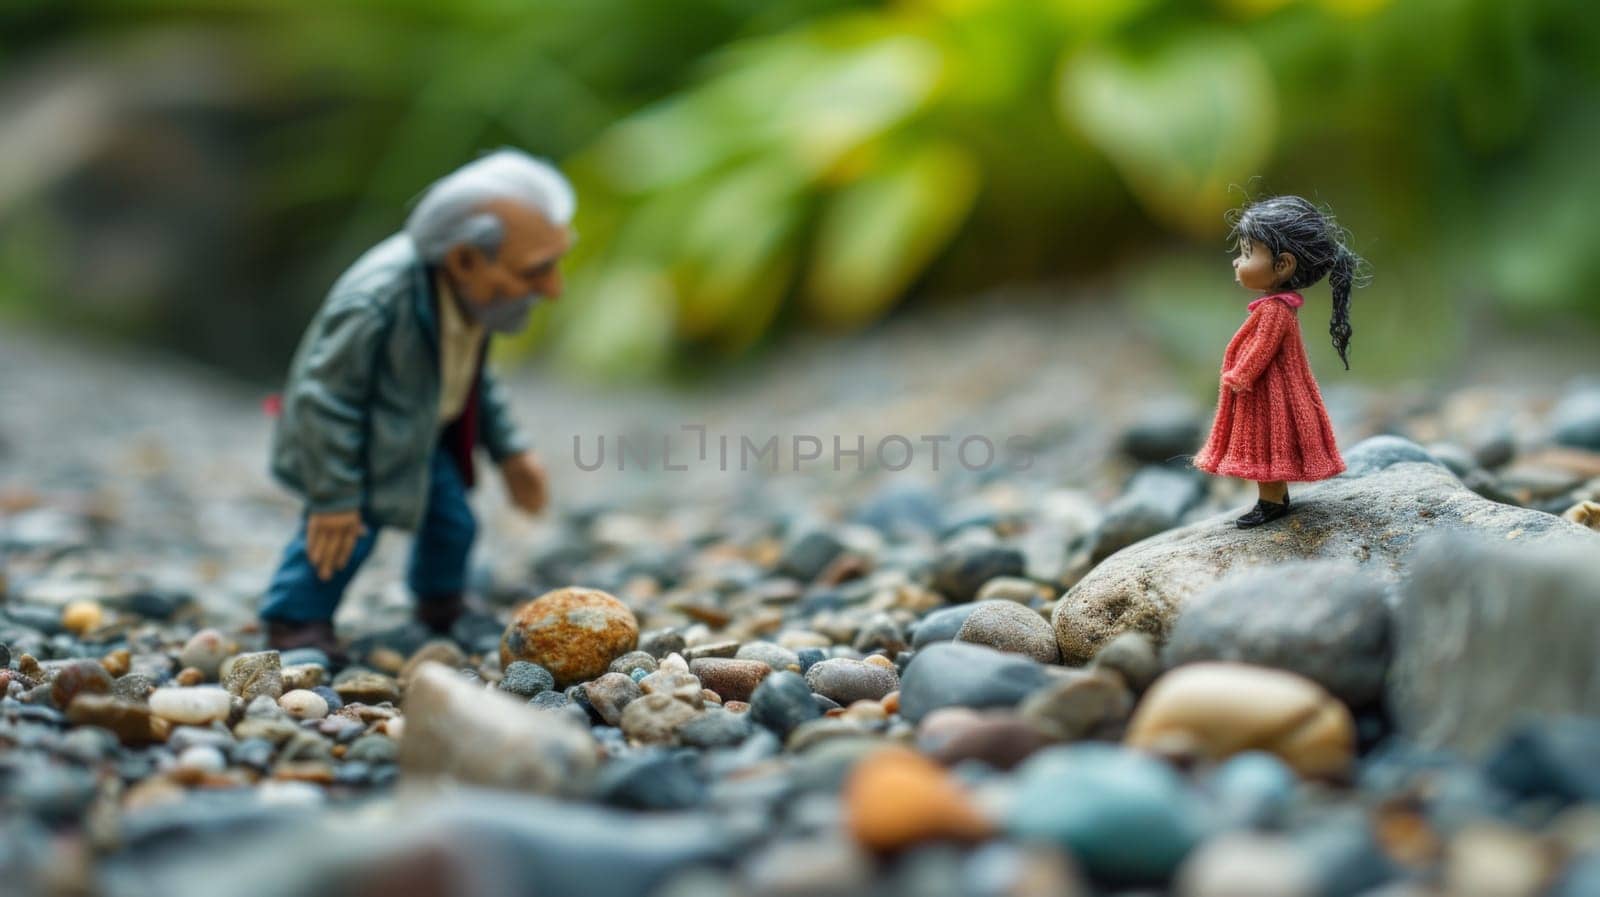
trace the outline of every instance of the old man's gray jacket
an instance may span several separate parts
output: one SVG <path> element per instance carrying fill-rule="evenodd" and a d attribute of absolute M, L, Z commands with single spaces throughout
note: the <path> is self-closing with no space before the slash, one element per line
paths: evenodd
<path fill-rule="evenodd" d="M 444 428 L 438 418 L 440 387 L 437 309 L 433 279 L 406 235 L 396 234 L 370 250 L 338 279 L 306 332 L 293 360 L 272 442 L 271 471 L 276 478 L 303 497 L 310 513 L 360 508 L 369 523 L 414 529 L 423 517 L 428 493 L 430 462 Z M 528 447 L 510 418 L 502 391 L 484 368 L 478 382 L 475 441 L 497 462 Z"/>

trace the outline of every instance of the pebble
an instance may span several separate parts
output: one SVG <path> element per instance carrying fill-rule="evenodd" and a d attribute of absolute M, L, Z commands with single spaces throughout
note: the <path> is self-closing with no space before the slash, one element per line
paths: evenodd
<path fill-rule="evenodd" d="M 894 670 L 877 665 L 847 658 L 834 658 L 814 664 L 805 674 L 805 682 L 812 691 L 843 705 L 859 700 L 877 700 L 900 687 L 899 679 Z"/>
<path fill-rule="evenodd" d="M 778 670 L 765 678 L 752 695 L 750 714 L 752 721 L 772 731 L 780 738 L 786 738 L 798 725 L 821 716 L 822 712 L 815 702 L 806 680 L 796 673 Z"/>
<path fill-rule="evenodd" d="M 1020 655 L 1003 652 L 984 646 L 958 642 L 938 642 L 916 652 L 908 665 L 900 682 L 900 714 L 913 723 L 934 710 L 947 706 L 986 707 L 1013 707 L 1052 680 L 1045 666 Z"/>
<path fill-rule="evenodd" d="M 299 726 L 286 717 L 274 718 L 244 718 L 233 727 L 233 734 L 238 740 L 259 739 L 267 741 L 274 745 L 281 746 L 296 736 L 300 731 Z"/>
<path fill-rule="evenodd" d="M 321 666 L 313 664 L 300 664 L 283 667 L 281 672 L 284 691 L 309 690 L 322 685 L 327 671 Z"/>
<path fill-rule="evenodd" d="M 638 680 L 637 684 L 644 694 L 662 694 L 681 701 L 698 710 L 704 703 L 704 688 L 699 679 L 687 671 L 676 666 L 663 665 L 661 669 Z"/>
<path fill-rule="evenodd" d="M 639 626 L 634 614 L 625 604 L 609 594 L 595 589 L 563 588 L 543 595 L 518 609 L 504 634 L 500 649 L 501 667 L 508 667 L 514 660 L 526 660 L 538 664 L 554 674 L 557 686 L 561 688 L 602 675 L 615 658 L 636 648 L 639 641 Z"/>
<path fill-rule="evenodd" d="M 329 709 L 326 700 L 314 692 L 302 689 L 285 692 L 278 700 L 278 705 L 291 717 L 302 720 L 316 720 L 327 716 Z"/>
<path fill-rule="evenodd" d="M 1178 897 L 1318 897 L 1321 892 L 1313 872 L 1306 859 L 1290 840 L 1281 836 L 1250 834 L 1229 834 L 1209 840 L 1189 855 L 1176 875 Z"/>
<path fill-rule="evenodd" d="M 331 669 L 332 665 L 331 660 L 323 650 L 311 647 L 301 647 L 280 652 L 280 662 L 282 666 L 314 665 L 320 667 L 326 671 Z"/>
<path fill-rule="evenodd" d="M 337 693 L 331 687 L 324 685 L 319 685 L 308 689 L 323 698 L 328 705 L 330 713 L 338 711 L 343 707 L 344 703 Z"/>
<path fill-rule="evenodd" d="M 218 677 L 223 662 L 237 651 L 233 642 L 216 629 L 202 629 L 190 637 L 179 652 L 178 661 L 181 666 L 197 669 L 207 678 L 214 679 Z"/>
<path fill-rule="evenodd" d="M 496 686 L 501 690 L 525 698 L 530 698 L 544 691 L 549 691 L 555 688 L 555 677 L 546 669 L 534 663 L 526 661 L 515 661 L 505 667 L 501 680 Z"/>
<path fill-rule="evenodd" d="M 800 658 L 797 652 L 772 642 L 755 641 L 741 644 L 735 656 L 736 659 L 759 661 L 766 664 L 773 670 L 791 670 L 800 671 Z"/>
<path fill-rule="evenodd" d="M 754 732 L 754 726 L 748 714 L 734 712 L 721 708 L 712 708 L 677 728 L 677 735 L 682 744 L 703 749 L 726 748 L 736 747 Z"/>
<path fill-rule="evenodd" d="M 605 766 L 597 778 L 593 791 L 595 798 L 604 803 L 635 810 L 648 811 L 685 810 L 702 804 L 706 797 L 706 786 L 679 755 L 663 751 L 641 751 L 612 761 Z"/>
<path fill-rule="evenodd" d="M 1053 741 L 1020 715 L 1007 711 L 977 711 L 963 707 L 949 707 L 934 711 L 923 718 L 916 730 L 916 749 L 947 768 L 968 760 L 981 762 L 997 769 L 1009 770 Z"/>
<path fill-rule="evenodd" d="M 1120 676 L 1097 670 L 1073 670 L 1069 676 L 1053 682 L 1027 696 L 1019 706 L 1019 716 L 1041 735 L 1057 741 L 1075 741 L 1087 738 L 1119 738 L 1134 705 L 1134 699 Z"/>
<path fill-rule="evenodd" d="M 167 721 L 154 717 L 149 706 L 103 694 L 81 693 L 72 702 L 66 713 L 66 720 L 75 725 L 94 725 L 110 730 L 126 745 L 137 746 L 165 741 L 169 732 Z"/>
<path fill-rule="evenodd" d="M 810 530 L 795 539 L 785 550 L 777 565 L 777 570 L 780 574 L 792 577 L 803 582 L 811 582 L 846 549 L 843 543 L 831 533 L 825 530 Z"/>
<path fill-rule="evenodd" d="M 195 745 L 184 750 L 177 758 L 177 767 L 205 774 L 221 774 L 227 767 L 227 761 L 221 750 L 213 746 L 205 745 Z"/>
<path fill-rule="evenodd" d="M 157 688 L 148 698 L 149 707 L 157 716 L 175 723 L 187 725 L 201 725 L 228 719 L 232 708 L 232 696 L 225 690 L 216 687 L 168 688 Z"/>
<path fill-rule="evenodd" d="M 375 765 L 395 762 L 398 755 L 398 747 L 395 739 L 382 735 L 373 734 L 360 736 L 351 742 L 344 756 L 346 760 Z"/>
<path fill-rule="evenodd" d="M 403 684 L 409 681 L 417 668 L 424 663 L 435 662 L 452 669 L 460 669 L 468 666 L 468 657 L 455 641 L 447 639 L 433 639 L 423 644 L 407 658 L 397 674 L 398 681 Z"/>
<path fill-rule="evenodd" d="M 1042 663 L 1056 663 L 1059 659 L 1059 650 L 1054 632 L 1049 622 L 1025 605 L 1005 600 L 979 601 L 956 634 L 956 641 L 983 645 L 1000 650 L 1024 655 Z"/>
<path fill-rule="evenodd" d="M 642 635 L 639 642 L 638 649 L 657 659 L 664 658 L 670 654 L 680 652 L 685 649 L 686 643 L 681 632 L 671 629 L 655 631 Z"/>
<path fill-rule="evenodd" d="M 1029 606 L 1054 598 L 1054 592 L 1049 587 L 1025 578 L 1001 576 L 990 580 L 981 587 L 975 597 L 975 601 L 979 603 L 987 601 L 1007 601 Z"/>
<path fill-rule="evenodd" d="M 1167 880 L 1202 837 L 1206 827 L 1202 804 L 1170 766 L 1144 754 L 1104 744 L 1087 743 L 1049 748 L 1035 754 L 1016 771 L 1013 787 L 1015 796 L 1003 824 L 1008 833 L 1023 840 L 1052 842 L 1070 851 L 1094 880 L 1121 887 L 1158 884 Z"/>
<path fill-rule="evenodd" d="M 1405 438 L 1393 435 L 1384 434 L 1368 438 L 1342 453 L 1347 466 L 1346 477 L 1358 478 L 1368 476 L 1400 464 L 1415 463 L 1430 464 L 1443 467 L 1442 463 L 1421 446 Z"/>
<path fill-rule="evenodd" d="M 1163 665 L 1153 642 L 1148 635 L 1137 631 L 1128 631 L 1115 636 L 1097 651 L 1091 661 L 1093 668 L 1118 674 L 1131 690 L 1141 694 L 1163 671 Z"/>
<path fill-rule="evenodd" d="M 934 841 L 979 842 L 989 837 L 995 827 L 963 788 L 936 763 L 914 751 L 891 746 L 872 753 L 855 765 L 844 785 L 843 796 L 846 825 L 853 839 L 865 850 L 876 853 L 894 853 L 919 844 Z"/>
<path fill-rule="evenodd" d="M 49 694 L 52 702 L 57 709 L 67 710 L 79 695 L 110 694 L 113 685 L 111 675 L 97 662 L 84 660 L 70 662 L 57 669 L 50 683 Z"/>
<path fill-rule="evenodd" d="M 401 695 L 398 683 L 393 677 L 378 672 L 351 666 L 335 677 L 332 687 L 344 704 L 357 703 L 373 705 L 399 702 Z"/>
<path fill-rule="evenodd" d="M 643 691 L 633 679 L 620 673 L 611 672 L 585 684 L 584 688 L 589 704 L 607 725 L 621 726 L 624 711 L 630 703 L 642 696 Z"/>
<path fill-rule="evenodd" d="M 102 667 L 114 678 L 124 676 L 131 670 L 131 653 L 126 649 L 120 649 L 104 655 L 100 662 Z"/>
<path fill-rule="evenodd" d="M 1600 719 L 1574 716 L 1522 720 L 1513 727 L 1485 758 L 1484 771 L 1489 780 L 1501 789 L 1524 798 L 1550 798 L 1562 803 L 1600 803 L 1600 768 L 1594 761 L 1600 754 Z"/>
<path fill-rule="evenodd" d="M 248 701 L 259 696 L 276 698 L 283 693 L 280 658 L 277 651 L 264 651 L 236 655 L 229 659 L 221 669 L 222 684 L 227 691 Z"/>
<path fill-rule="evenodd" d="M 1281 827 L 1288 818 L 1298 783 L 1295 772 L 1274 754 L 1252 750 L 1236 754 L 1216 767 L 1205 782 L 1213 802 L 1214 812 L 1218 825 L 1228 828 L 1271 829 Z"/>
<path fill-rule="evenodd" d="M 1347 708 L 1315 683 L 1293 673 L 1233 663 L 1197 663 L 1180 667 L 1164 675 L 1145 693 L 1130 721 L 1126 738 L 1129 745 L 1168 754 L 1221 760 L 1246 750 L 1265 750 L 1275 754 L 1303 776 L 1334 776 L 1348 770 L 1355 747 L 1354 722 Z"/>
<path fill-rule="evenodd" d="M 80 600 L 68 603 L 63 609 L 61 617 L 61 626 L 75 635 L 81 636 L 100 627 L 105 622 L 105 613 L 99 602 L 90 600 Z"/>
<path fill-rule="evenodd" d="M 1558 444 L 1593 451 L 1600 452 L 1600 389 L 1591 388 L 1576 391 L 1563 398 L 1551 412 L 1549 419 L 1552 440 Z"/>
<path fill-rule="evenodd" d="M 1205 479 L 1194 471 L 1163 467 L 1143 467 L 1130 479 L 1123 492 L 1107 509 L 1093 538 L 1091 561 L 1098 562 L 1131 545 L 1179 525 L 1185 515 L 1203 500 L 1205 493 Z"/>
<path fill-rule="evenodd" d="M 984 584 L 998 577 L 1018 577 L 1025 573 L 1025 558 L 1018 549 L 994 545 L 979 545 L 954 548 L 940 555 L 933 563 L 931 587 L 952 603 L 971 602 Z"/>
<path fill-rule="evenodd" d="M 861 625 L 852 643 L 852 650 L 863 654 L 880 651 L 892 654 L 898 653 L 909 647 L 901 628 L 897 622 L 887 613 L 879 613 L 874 615 Z"/>
<path fill-rule="evenodd" d="M 533 708 L 505 693 L 474 686 L 442 664 L 421 664 L 409 682 L 404 707 L 406 723 L 397 758 L 402 778 L 422 781 L 446 778 L 468 784 L 557 795 L 579 796 L 598 765 L 598 748 L 588 728 L 565 717 Z"/>
<path fill-rule="evenodd" d="M 1120 439 L 1120 450 L 1131 459 L 1144 464 L 1165 464 L 1187 460 L 1201 444 L 1205 422 L 1200 411 L 1193 404 L 1182 401 L 1158 401 L 1140 408 Z"/>
<path fill-rule="evenodd" d="M 646 675 L 657 670 L 658 666 L 656 657 L 646 651 L 635 650 L 624 654 L 613 660 L 608 668 L 609 672 L 620 673 L 631 676 L 635 671 L 642 671 Z"/>
<path fill-rule="evenodd" d="M 690 673 L 700 681 L 703 687 L 712 691 L 723 701 L 748 701 L 762 680 L 772 672 L 772 668 L 762 661 L 712 657 L 690 660 Z"/>
<path fill-rule="evenodd" d="M 672 745 L 677 743 L 677 729 L 699 715 L 700 711 L 691 705 L 665 694 L 656 693 L 644 695 L 628 703 L 621 714 L 620 727 L 631 741 L 638 744 Z"/>
<path fill-rule="evenodd" d="M 871 856 L 841 833 L 812 833 L 799 838 L 774 842 L 763 846 L 744 859 L 740 871 L 740 880 L 744 887 L 733 894 L 787 895 L 869 894 L 875 869 Z M 697 897 L 704 892 L 697 890 L 685 893 L 680 897 Z"/>
<path fill-rule="evenodd" d="M 1479 823 L 1458 833 L 1450 841 L 1444 860 L 1444 884 L 1448 893 L 1498 895 L 1509 897 L 1539 897 L 1547 893 L 1546 885 L 1554 876 L 1556 864 L 1547 844 L 1527 833 L 1502 825 Z"/>
<path fill-rule="evenodd" d="M 681 653 L 684 659 L 691 662 L 697 660 L 709 658 L 733 658 L 736 654 L 740 644 L 736 641 L 717 641 L 694 646 L 686 649 Z"/>
<path fill-rule="evenodd" d="M 960 629 L 972 612 L 979 606 L 975 601 L 948 607 L 940 608 L 929 613 L 917 622 L 913 633 L 912 648 L 918 650 L 937 641 L 950 641 L 955 639 Z"/>

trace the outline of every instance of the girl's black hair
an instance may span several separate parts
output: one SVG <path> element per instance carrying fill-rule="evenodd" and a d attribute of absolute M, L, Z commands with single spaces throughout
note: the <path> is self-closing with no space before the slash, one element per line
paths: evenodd
<path fill-rule="evenodd" d="M 1295 291 L 1313 285 L 1327 276 L 1332 293 L 1333 307 L 1329 331 L 1334 345 L 1348 371 L 1347 351 L 1352 333 L 1349 317 L 1349 299 L 1352 288 L 1366 285 L 1370 281 L 1365 262 L 1346 246 L 1348 236 L 1330 214 L 1299 196 L 1278 196 L 1260 200 L 1229 214 L 1234 238 L 1244 246 L 1254 239 L 1266 246 L 1274 258 L 1286 251 L 1297 259 L 1294 274 L 1282 285 Z"/>

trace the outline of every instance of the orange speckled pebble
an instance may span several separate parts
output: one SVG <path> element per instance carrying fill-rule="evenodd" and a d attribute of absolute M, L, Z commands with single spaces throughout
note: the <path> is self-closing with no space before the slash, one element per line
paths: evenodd
<path fill-rule="evenodd" d="M 877 852 L 891 852 L 930 841 L 976 842 L 988 837 L 994 828 L 982 814 L 965 791 L 942 767 L 911 749 L 889 746 L 862 759 L 851 772 L 843 790 L 849 832 L 864 849 Z"/>
<path fill-rule="evenodd" d="M 503 636 L 500 649 L 502 668 L 519 659 L 535 663 L 552 672 L 559 688 L 604 675 L 612 660 L 637 646 L 639 631 L 637 620 L 629 608 L 610 594 L 594 589 L 571 587 L 548 592 L 518 609 Z"/>

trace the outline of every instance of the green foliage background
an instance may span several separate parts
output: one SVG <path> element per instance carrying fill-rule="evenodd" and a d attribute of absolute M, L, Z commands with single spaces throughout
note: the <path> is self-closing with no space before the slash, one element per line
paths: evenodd
<path fill-rule="evenodd" d="M 1007 284 L 1047 281 L 1147 310 L 1174 350 L 1214 362 L 1215 341 L 1194 335 L 1231 326 L 1230 290 L 1221 213 L 1251 193 L 1300 192 L 1333 206 L 1379 274 L 1369 293 L 1356 297 L 1357 353 L 1378 374 L 1448 355 L 1465 308 L 1489 308 L 1513 323 L 1600 319 L 1596 209 L 1600 204 L 1600 19 L 1583 0 L 782 0 L 328 0 L 104 0 L 13 5 L 0 32 L 4 85 L 32 138 L 0 143 L 0 303 L 82 326 L 161 339 L 251 372 L 274 373 L 328 281 L 359 251 L 395 228 L 421 185 L 487 148 L 510 143 L 562 161 L 580 186 L 579 248 L 572 262 L 572 291 L 518 347 L 553 353 L 565 369 L 617 376 L 650 375 L 738 356 L 791 328 L 860 329 L 914 298 L 956 297 Z M 37 113 L 80 84 L 97 125 Z"/>

